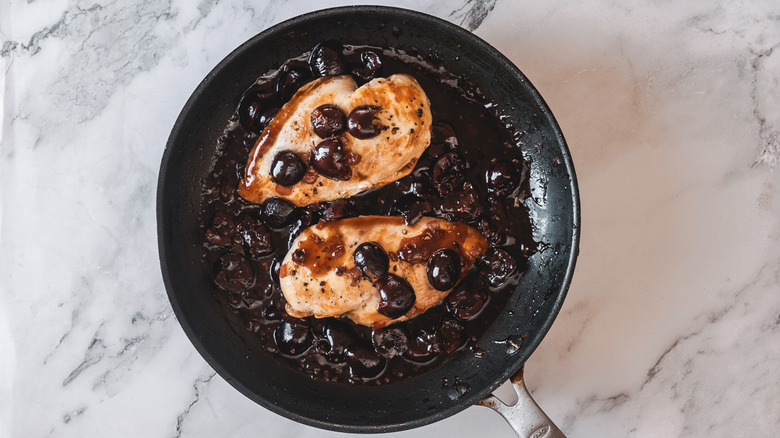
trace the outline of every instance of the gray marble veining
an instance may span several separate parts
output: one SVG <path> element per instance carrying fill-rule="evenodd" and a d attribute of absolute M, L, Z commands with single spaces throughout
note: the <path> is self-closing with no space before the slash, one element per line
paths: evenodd
<path fill-rule="evenodd" d="M 526 365 L 526 381 L 538 402 L 569 436 L 692 437 L 775 436 L 780 422 L 780 199 L 780 6 L 774 1 L 686 3 L 536 2 L 456 0 L 439 2 L 399 1 L 395 5 L 432 13 L 476 32 L 514 61 L 541 92 L 556 115 L 569 142 L 581 186 L 583 213 L 582 248 L 574 281 L 562 312 L 547 337 Z M 154 203 L 157 174 L 164 143 L 181 107 L 205 74 L 231 50 L 266 27 L 304 12 L 348 2 L 258 1 L 65 1 L 0 3 L 0 137 L 0 437 L 169 436 L 338 436 L 291 422 L 259 407 L 224 382 L 198 355 L 174 319 L 159 274 Z M 407 432 L 402 436 L 514 436 L 496 414 L 476 406 L 442 422 Z"/>

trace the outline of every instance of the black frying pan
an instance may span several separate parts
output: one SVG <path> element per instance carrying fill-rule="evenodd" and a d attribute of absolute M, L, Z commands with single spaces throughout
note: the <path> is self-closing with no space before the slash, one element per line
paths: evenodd
<path fill-rule="evenodd" d="M 265 408 L 301 423 L 344 432 L 386 432 L 416 427 L 446 418 L 488 397 L 500 384 L 515 374 L 541 341 L 559 311 L 571 279 L 578 249 L 579 223 L 579 200 L 574 170 L 565 141 L 550 110 L 525 76 L 504 56 L 476 36 L 452 24 L 421 13 L 386 7 L 346 7 L 315 12 L 283 22 L 257 35 L 230 54 L 209 73 L 189 99 L 174 126 L 162 160 L 157 199 L 159 247 L 163 277 L 173 309 L 189 338 L 208 363 L 230 384 Z M 432 63 L 476 83 L 483 94 L 526 131 L 523 140 L 530 148 L 530 182 L 535 202 L 531 211 L 536 237 L 545 249 L 533 255 L 515 293 L 478 343 L 485 353 L 481 359 L 463 350 L 437 368 L 397 383 L 381 386 L 349 385 L 315 380 L 280 363 L 277 358 L 252 348 L 245 332 L 231 328 L 212 296 L 213 282 L 201 256 L 200 207 L 202 180 L 209 170 L 216 153 L 217 140 L 244 90 L 261 74 L 311 49 L 317 42 L 328 39 L 418 52 Z M 442 388 L 442 378 L 457 378 L 462 383 L 460 398 Z"/>

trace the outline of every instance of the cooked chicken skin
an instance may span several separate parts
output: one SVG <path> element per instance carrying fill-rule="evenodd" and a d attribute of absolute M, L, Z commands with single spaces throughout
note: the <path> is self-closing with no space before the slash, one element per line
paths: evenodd
<path fill-rule="evenodd" d="M 351 76 L 323 77 L 304 85 L 280 110 L 259 137 L 250 154 L 244 178 L 239 183 L 238 193 L 249 202 L 260 203 L 270 197 L 284 198 L 299 206 L 349 197 L 371 188 L 387 184 L 403 177 L 411 172 L 420 156 L 430 143 L 432 119 L 429 100 L 415 79 L 409 75 L 398 74 L 385 78 L 377 78 L 358 88 Z M 358 157 L 359 162 L 353 166 L 351 179 L 338 181 L 318 174 L 313 183 L 309 177 L 287 188 L 277 184 L 271 178 L 271 165 L 277 153 L 288 150 L 294 152 L 308 164 L 312 147 L 323 141 L 312 131 L 311 114 L 314 109 L 325 104 L 335 104 L 347 115 L 357 106 L 370 105 L 382 107 L 375 115 L 384 128 L 377 137 L 359 140 L 346 132 L 340 135 L 346 152 Z"/>
<path fill-rule="evenodd" d="M 438 291 L 429 284 L 427 276 L 427 262 L 431 253 L 442 248 L 454 249 L 460 255 L 462 266 L 461 280 L 477 258 L 487 250 L 488 243 L 479 231 L 463 223 L 425 217 L 413 225 L 406 225 L 402 217 L 388 216 L 362 216 L 315 225 L 305 230 L 294 242 L 283 261 L 280 270 L 280 286 L 287 302 L 286 311 L 294 317 L 314 316 L 319 318 L 345 316 L 357 323 L 376 328 L 407 319 L 424 312 L 444 299 L 450 291 Z M 365 242 L 377 242 L 388 254 L 390 261 L 389 272 L 404 278 L 413 287 L 416 298 L 413 307 L 400 318 L 392 319 L 377 312 L 380 298 L 376 285 L 355 266 L 353 255 L 355 248 Z"/>

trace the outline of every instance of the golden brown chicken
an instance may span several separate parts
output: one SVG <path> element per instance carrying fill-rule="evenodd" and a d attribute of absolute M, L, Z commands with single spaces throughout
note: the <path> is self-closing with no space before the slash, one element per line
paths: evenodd
<path fill-rule="evenodd" d="M 432 119 L 429 100 L 415 79 L 409 75 L 397 74 L 386 78 L 377 78 L 358 88 L 351 76 L 323 77 L 304 85 L 281 109 L 261 134 L 250 154 L 244 177 L 239 184 L 238 192 L 245 199 L 254 203 L 261 203 L 269 197 L 284 198 L 299 206 L 349 197 L 371 188 L 384 185 L 403 177 L 411 172 L 420 156 L 430 143 Z"/>
<path fill-rule="evenodd" d="M 427 217 L 412 225 L 406 225 L 402 217 L 386 216 L 362 216 L 315 225 L 305 230 L 293 243 L 280 267 L 280 286 L 287 302 L 287 312 L 293 316 L 337 317 L 344 316 L 359 324 L 377 327 L 404 320 L 424 312 L 444 299 L 480 255 L 487 251 L 488 243 L 479 231 L 463 223 Z"/>

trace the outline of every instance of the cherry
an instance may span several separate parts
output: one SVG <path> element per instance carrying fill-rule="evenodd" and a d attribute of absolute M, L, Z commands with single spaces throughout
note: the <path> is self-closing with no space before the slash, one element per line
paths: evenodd
<path fill-rule="evenodd" d="M 254 281 L 254 276 L 252 268 L 248 261 L 242 255 L 234 253 L 229 253 L 222 256 L 219 261 L 220 268 L 215 278 L 216 283 L 225 290 L 237 292 L 245 289 L 251 287 Z"/>
<path fill-rule="evenodd" d="M 328 318 L 316 326 L 316 333 L 321 340 L 317 346 L 318 351 L 326 355 L 329 360 L 339 362 L 344 359 L 345 349 L 351 346 L 357 342 L 356 335 L 349 325 L 343 323 L 336 319 Z"/>
<path fill-rule="evenodd" d="M 310 77 L 310 73 L 303 68 L 297 66 L 293 66 L 289 64 L 285 64 L 280 70 L 276 88 L 277 94 L 285 101 L 289 100 L 294 94 Z"/>
<path fill-rule="evenodd" d="M 483 210 L 482 204 L 480 201 L 478 192 L 472 187 L 470 183 L 465 183 L 462 190 L 456 191 L 451 193 L 444 198 L 441 203 L 441 209 L 442 213 L 447 214 L 459 219 L 466 221 L 474 221 L 482 214 Z"/>
<path fill-rule="evenodd" d="M 281 198 L 275 197 L 270 197 L 262 205 L 261 217 L 267 225 L 273 228 L 282 228 L 290 222 L 291 216 L 296 207 L 290 202 Z"/>
<path fill-rule="evenodd" d="M 461 287 L 450 293 L 446 299 L 446 305 L 449 313 L 461 320 L 469 320 L 476 316 L 484 306 L 487 299 L 487 295 L 485 291 L 479 288 L 467 287 Z"/>
<path fill-rule="evenodd" d="M 351 377 L 356 378 L 369 379 L 378 377 L 384 371 L 386 364 L 385 358 L 380 355 L 375 351 L 371 349 L 363 347 L 356 346 L 347 349 L 345 355 L 346 361 L 349 366 Z"/>
<path fill-rule="evenodd" d="M 438 341 L 439 350 L 444 353 L 452 353 L 466 343 L 467 338 L 465 330 L 465 325 L 461 322 L 455 319 L 449 318 L 444 318 L 437 327 Z"/>
<path fill-rule="evenodd" d="M 458 253 L 451 249 L 439 249 L 430 256 L 427 266 L 427 276 L 429 284 L 437 290 L 442 291 L 446 291 L 452 289 L 459 280 L 462 269 L 461 259 Z"/>
<path fill-rule="evenodd" d="M 235 232 L 235 224 L 232 216 L 225 212 L 217 212 L 213 217 L 211 227 L 206 230 L 205 237 L 209 243 L 220 246 L 230 246 L 233 242 L 233 236 Z"/>
<path fill-rule="evenodd" d="M 466 166 L 465 159 L 459 153 L 452 151 L 444 154 L 437 159 L 433 167 L 432 178 L 435 185 L 441 196 L 445 196 L 452 192 L 461 188 L 465 180 L 465 174 Z"/>
<path fill-rule="evenodd" d="M 299 356 L 306 352 L 311 346 L 313 338 L 310 328 L 306 325 L 300 323 L 283 320 L 274 332 L 274 338 L 281 353 L 287 356 L 294 357 Z"/>
<path fill-rule="evenodd" d="M 333 41 L 325 41 L 316 45 L 312 51 L 309 60 L 309 65 L 314 76 L 333 76 L 342 75 L 347 72 L 347 65 L 342 54 L 343 48 L 340 43 Z"/>
<path fill-rule="evenodd" d="M 291 186 L 299 182 L 303 177 L 306 172 L 306 163 L 297 155 L 293 151 L 286 150 L 277 153 L 272 162 L 271 169 L 271 175 L 273 180 L 278 184 L 287 187 Z"/>
<path fill-rule="evenodd" d="M 374 242 L 364 242 L 357 247 L 353 254 L 353 260 L 356 266 L 367 276 L 372 279 L 376 279 L 386 274 L 389 268 L 389 259 L 387 254 L 380 245 Z"/>
<path fill-rule="evenodd" d="M 520 164 L 515 161 L 501 160 L 496 160 L 491 163 L 485 174 L 485 180 L 489 191 L 493 192 L 501 196 L 510 195 L 520 185 L 522 177 L 522 170 Z"/>
<path fill-rule="evenodd" d="M 273 247 L 270 230 L 261 222 L 246 215 L 239 224 L 238 228 L 244 244 L 251 257 L 256 259 L 273 252 Z"/>
<path fill-rule="evenodd" d="M 431 140 L 432 146 L 437 143 L 446 145 L 449 150 L 456 149 L 459 143 L 454 128 L 447 122 L 438 121 L 433 123 L 432 130 L 432 136 Z"/>
<path fill-rule="evenodd" d="M 381 132 L 382 127 L 375 115 L 382 107 L 371 105 L 363 105 L 354 108 L 350 113 L 347 120 L 348 132 L 354 137 L 358 139 L 368 139 L 376 136 Z"/>
<path fill-rule="evenodd" d="M 381 59 L 377 53 L 371 50 L 367 49 L 360 52 L 360 65 L 352 70 L 353 74 L 363 81 L 367 82 L 375 78 L 376 74 L 382 65 Z"/>
<path fill-rule="evenodd" d="M 344 151 L 342 142 L 340 138 L 335 137 L 324 140 L 312 149 L 311 162 L 312 167 L 319 173 L 328 178 L 336 180 L 349 180 L 352 175 L 352 171 L 347 162 L 347 157 Z"/>
<path fill-rule="evenodd" d="M 419 363 L 425 363 L 430 362 L 435 357 L 439 350 L 438 343 L 438 336 L 435 331 L 425 330 L 419 330 L 416 336 L 409 339 L 408 348 L 404 354 L 405 358 L 411 361 Z"/>
<path fill-rule="evenodd" d="M 480 261 L 480 270 L 483 276 L 489 285 L 493 287 L 502 287 L 517 270 L 517 263 L 511 255 L 502 249 L 491 247 Z"/>
<path fill-rule="evenodd" d="M 395 323 L 394 325 L 381 328 L 372 332 L 372 340 L 375 351 L 384 356 L 390 358 L 403 354 L 407 350 L 409 341 L 407 333 Z"/>
<path fill-rule="evenodd" d="M 323 139 L 338 135 L 345 131 L 346 127 L 346 117 L 339 107 L 331 104 L 324 104 L 314 109 L 311 114 L 310 119 L 314 133 Z"/>
<path fill-rule="evenodd" d="M 414 291 L 411 285 L 404 279 L 396 275 L 388 273 L 377 280 L 377 284 L 380 296 L 380 303 L 377 310 L 379 313 L 393 319 L 403 316 L 413 305 L 416 299 Z"/>

